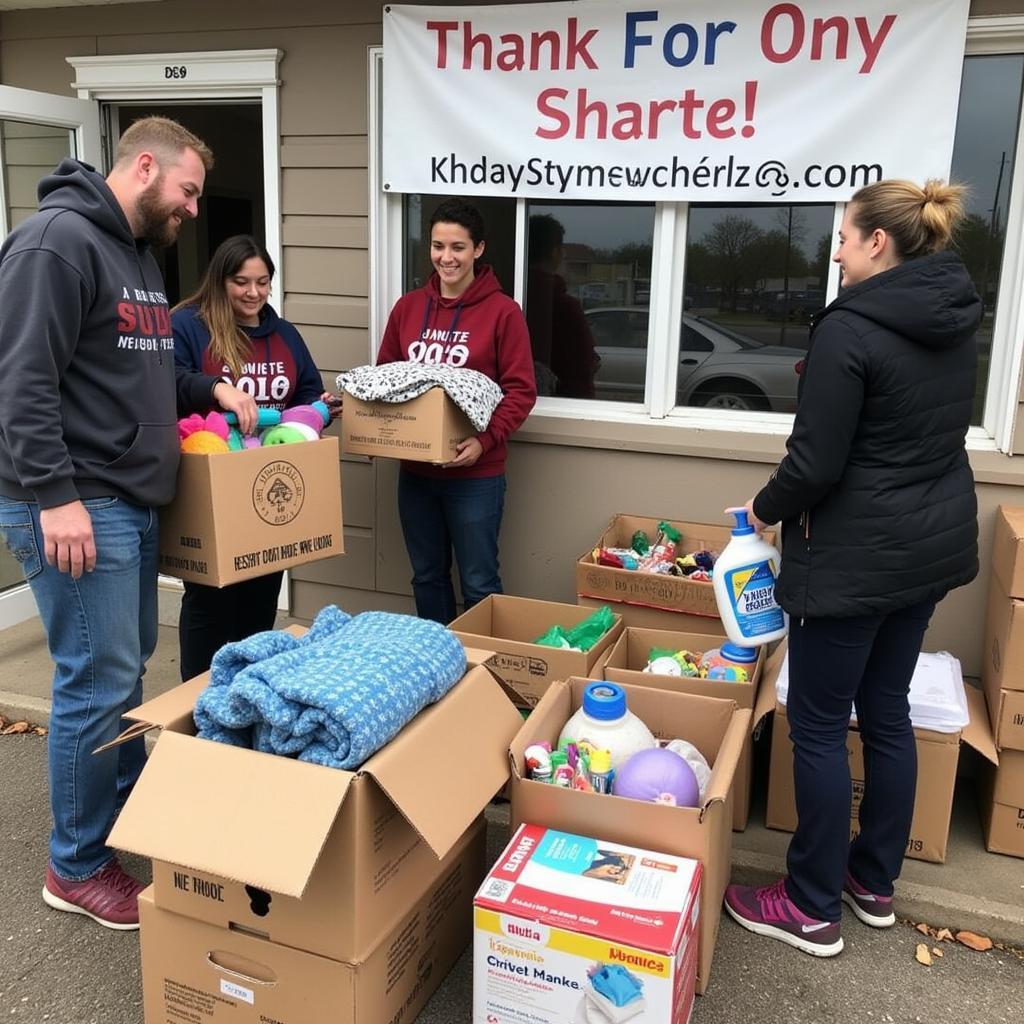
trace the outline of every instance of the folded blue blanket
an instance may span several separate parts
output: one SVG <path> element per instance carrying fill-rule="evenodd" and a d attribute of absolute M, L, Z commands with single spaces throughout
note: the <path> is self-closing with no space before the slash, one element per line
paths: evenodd
<path fill-rule="evenodd" d="M 355 769 L 392 738 L 424 707 L 438 700 L 462 677 L 466 668 L 465 652 L 453 633 L 438 623 L 389 612 L 366 612 L 352 617 L 332 605 L 321 610 L 308 633 L 298 638 L 280 631 L 263 632 L 221 648 L 213 658 L 210 684 L 198 698 L 194 712 L 199 737 L 345 769 Z"/>

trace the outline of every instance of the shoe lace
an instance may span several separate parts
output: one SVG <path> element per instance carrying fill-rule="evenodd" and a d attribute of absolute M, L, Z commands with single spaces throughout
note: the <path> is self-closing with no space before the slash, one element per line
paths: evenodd
<path fill-rule="evenodd" d="M 95 878 L 124 896 L 130 896 L 137 886 L 136 881 L 122 869 L 115 859 L 102 869 Z"/>
<path fill-rule="evenodd" d="M 760 902 L 776 902 L 788 900 L 788 894 L 785 889 L 785 882 L 784 878 L 780 878 L 775 882 L 755 890 L 755 898 Z"/>

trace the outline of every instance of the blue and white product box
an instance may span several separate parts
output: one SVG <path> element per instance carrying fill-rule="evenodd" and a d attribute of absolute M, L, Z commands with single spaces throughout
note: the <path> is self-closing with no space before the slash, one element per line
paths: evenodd
<path fill-rule="evenodd" d="M 692 1010 L 696 977 L 701 866 L 697 861 L 525 824 L 520 826 L 480 887 L 474 901 L 473 1024 L 687 1024 Z"/>

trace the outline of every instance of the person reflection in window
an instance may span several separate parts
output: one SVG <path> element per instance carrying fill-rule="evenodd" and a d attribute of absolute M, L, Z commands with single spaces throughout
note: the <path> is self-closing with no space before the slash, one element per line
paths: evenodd
<path fill-rule="evenodd" d="M 526 306 L 526 317 L 531 339 L 539 394 L 578 398 L 595 398 L 594 375 L 599 363 L 593 338 L 580 301 L 568 293 L 566 282 L 558 272 L 563 260 L 564 227 L 555 217 L 545 214 L 531 216 L 529 223 L 529 243 Z"/>

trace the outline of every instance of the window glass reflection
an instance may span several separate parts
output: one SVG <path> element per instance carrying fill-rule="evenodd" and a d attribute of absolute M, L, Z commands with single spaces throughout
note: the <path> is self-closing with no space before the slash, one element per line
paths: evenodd
<path fill-rule="evenodd" d="M 654 205 L 569 202 L 528 204 L 529 241 L 525 311 L 533 346 L 539 394 L 643 403 L 646 372 L 654 214 Z"/>
<path fill-rule="evenodd" d="M 4 119 L 0 121 L 0 154 L 2 158 L 3 189 L 6 223 L 8 231 L 37 210 L 37 186 L 40 179 L 52 171 L 63 158 L 73 155 L 73 133 L 66 128 Z"/>
<path fill-rule="evenodd" d="M 1024 55 L 969 57 L 965 59 L 950 179 L 970 186 L 966 203 L 967 215 L 957 235 L 957 247 L 984 302 L 983 320 L 977 336 L 979 361 L 978 382 L 970 423 L 981 424 L 988 379 L 993 325 L 998 299 L 998 286 L 1005 244 L 1007 214 L 1012 183 L 1012 172 L 1021 102 Z"/>

